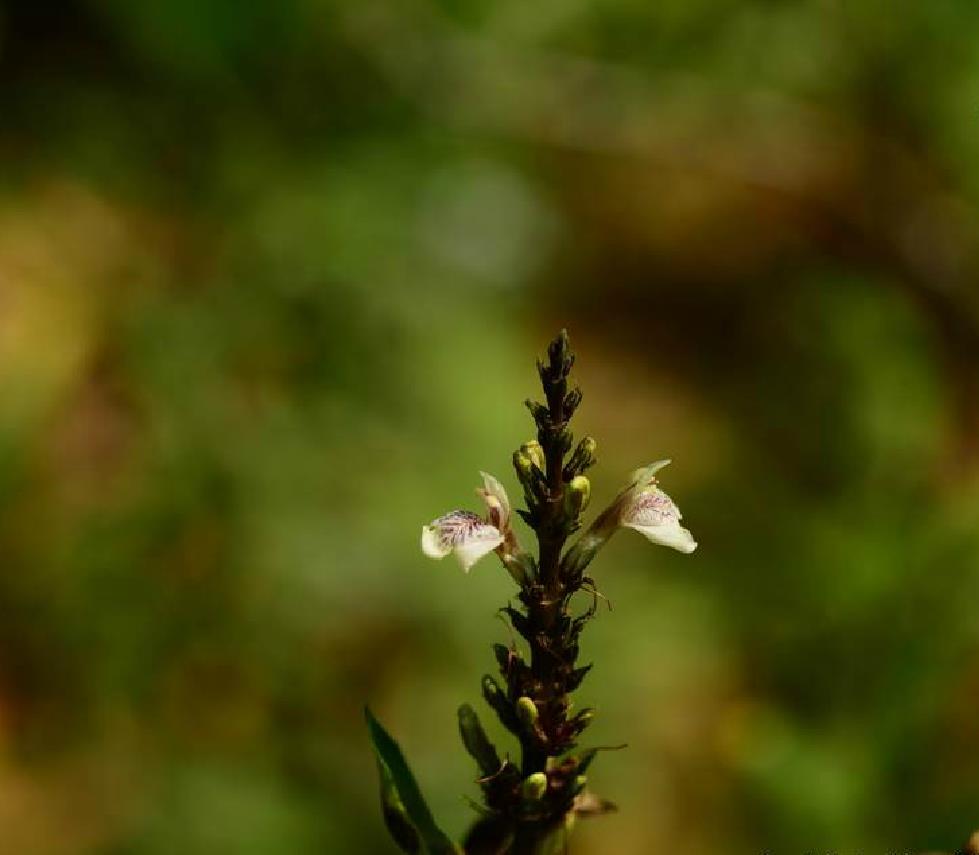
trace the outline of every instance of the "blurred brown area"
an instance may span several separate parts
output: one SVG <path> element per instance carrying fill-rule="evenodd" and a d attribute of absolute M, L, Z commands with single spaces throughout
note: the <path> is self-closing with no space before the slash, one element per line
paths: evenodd
<path fill-rule="evenodd" d="M 979 525 L 979 162 L 976 158 L 979 6 L 952 0 L 895 8 L 878 0 L 744 0 L 425 2 L 40 1 L 0 3 L 0 733 L 0 850 L 35 855 L 388 851 L 360 709 L 368 701 L 402 741 L 440 821 L 455 834 L 471 820 L 474 773 L 454 734 L 455 706 L 475 701 L 512 585 L 489 561 L 467 577 L 418 554 L 418 526 L 471 497 L 480 468 L 510 485 L 509 454 L 531 431 L 520 401 L 534 391 L 533 358 L 558 327 L 571 330 L 585 400 L 577 427 L 598 437 L 597 504 L 638 464 L 673 457 L 662 479 L 702 546 L 689 560 L 621 535 L 595 568 L 612 607 L 588 628 L 584 656 L 596 662 L 580 701 L 598 707 L 594 743 L 630 745 L 597 760 L 590 783 L 622 811 L 580 827 L 573 852 L 867 852 L 949 850 L 979 823 Z"/>

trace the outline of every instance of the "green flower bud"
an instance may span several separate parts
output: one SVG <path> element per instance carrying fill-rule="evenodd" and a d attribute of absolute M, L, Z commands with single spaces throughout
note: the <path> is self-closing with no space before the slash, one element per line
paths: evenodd
<path fill-rule="evenodd" d="M 568 506 L 568 510 L 571 515 L 576 517 L 585 510 L 590 500 L 591 488 L 589 479 L 583 475 L 578 475 L 571 480 L 566 495 Z"/>
<path fill-rule="evenodd" d="M 524 492 L 528 507 L 532 510 L 538 502 L 542 499 L 545 492 L 545 475 L 541 464 L 544 464 L 543 452 L 539 443 L 534 442 L 523 444 L 513 455 L 513 463 L 517 476 L 524 488 Z"/>
<path fill-rule="evenodd" d="M 544 452 L 540 442 L 536 440 L 532 440 L 521 445 L 520 452 L 527 456 L 532 462 L 535 465 L 543 472 L 546 467 L 546 462 Z"/>
<path fill-rule="evenodd" d="M 532 730 L 536 724 L 538 717 L 538 710 L 536 705 L 530 697 L 522 696 L 516 701 L 516 711 L 519 718 L 523 724 L 528 730 Z"/>
<path fill-rule="evenodd" d="M 565 481 L 570 481 L 575 475 L 583 472 L 595 464 L 595 452 L 597 448 L 597 444 L 593 437 L 586 436 L 577 445 L 570 459 L 564 468 L 563 473 Z"/>
<path fill-rule="evenodd" d="M 523 798 L 528 801 L 540 801 L 547 792 L 548 782 L 546 774 L 542 772 L 537 772 L 529 776 L 523 781 L 521 790 Z"/>
<path fill-rule="evenodd" d="M 584 775 L 577 775 L 574 780 L 572 788 L 572 792 L 575 796 L 582 791 L 587 785 L 587 777 Z"/>

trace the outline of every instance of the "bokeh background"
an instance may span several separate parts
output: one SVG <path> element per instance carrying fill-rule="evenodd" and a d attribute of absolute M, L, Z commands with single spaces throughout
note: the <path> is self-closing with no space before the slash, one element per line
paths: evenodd
<path fill-rule="evenodd" d="M 621 534 L 595 568 L 611 606 L 587 630 L 584 655 L 597 663 L 579 698 L 599 708 L 591 744 L 630 743 L 596 762 L 591 781 L 622 813 L 581 827 L 574 853 L 864 852 L 952 849 L 979 823 L 979 43 L 979 5 L 965 0 L 894 4 L 878 0 L 351 0 L 33 0 L 0 6 L 0 851 L 28 855 L 249 855 L 393 852 L 382 828 L 361 705 L 368 701 L 401 740 L 443 825 L 458 835 L 471 818 L 474 772 L 455 735 L 455 706 L 478 699 L 478 677 L 493 666 L 489 643 L 508 637 L 494 610 L 514 594 L 508 576 L 488 560 L 468 576 L 420 556 L 419 526 L 453 506 L 474 506 L 478 469 L 494 471 L 513 489 L 509 453 L 532 434 L 521 400 L 534 392 L 534 358 L 561 325 L 572 333 L 585 400 L 576 425 L 599 439 L 596 503 L 611 495 L 635 465 L 672 456 L 663 480 L 702 546 L 688 558 Z"/>

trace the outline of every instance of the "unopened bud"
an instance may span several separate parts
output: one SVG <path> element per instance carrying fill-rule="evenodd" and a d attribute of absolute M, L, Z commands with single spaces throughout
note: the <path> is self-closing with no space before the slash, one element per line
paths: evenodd
<path fill-rule="evenodd" d="M 505 701 L 505 695 L 502 690 L 493 678 L 488 675 L 484 675 L 482 683 L 482 689 L 484 697 L 490 705 L 495 707 L 499 701 Z"/>
<path fill-rule="evenodd" d="M 547 792 L 548 782 L 546 774 L 542 772 L 537 772 L 529 776 L 523 781 L 521 790 L 524 799 L 530 801 L 540 801 Z"/>
<path fill-rule="evenodd" d="M 574 354 L 570 351 L 568 332 L 563 328 L 559 334 L 548 346 L 548 354 L 551 379 L 555 381 L 566 376 L 570 371 L 574 361 Z"/>
<path fill-rule="evenodd" d="M 522 696 L 516 701 L 516 711 L 519 718 L 526 728 L 533 729 L 538 719 L 538 710 L 536 705 L 530 697 Z"/>
<path fill-rule="evenodd" d="M 533 471 L 534 463 L 530 456 L 521 449 L 514 452 L 513 457 L 513 462 L 514 468 L 521 482 L 525 484 L 531 483 L 533 476 Z"/>
<path fill-rule="evenodd" d="M 572 794 L 576 795 L 582 791 L 587 785 L 587 777 L 584 775 L 577 775 L 574 780 L 572 788 Z"/>
<path fill-rule="evenodd" d="M 584 511 L 590 501 L 591 487 L 589 479 L 583 475 L 578 475 L 573 478 L 569 484 L 567 494 L 568 510 L 572 516 L 577 516 Z"/>
<path fill-rule="evenodd" d="M 548 423 L 550 416 L 549 410 L 547 406 L 531 399 L 527 399 L 524 403 L 532 415 L 539 427 Z"/>
<path fill-rule="evenodd" d="M 583 472 L 595 464 L 595 454 L 597 447 L 597 443 L 592 437 L 586 436 L 577 445 L 570 459 L 564 469 L 564 476 L 565 480 L 570 481 L 574 476 Z"/>
<path fill-rule="evenodd" d="M 476 713 L 470 705 L 464 704 L 458 709 L 459 730 L 464 744 L 468 752 L 478 764 L 481 774 L 487 776 L 496 774 L 502 766 L 498 753 L 487 736 Z"/>
<path fill-rule="evenodd" d="M 521 445 L 520 451 L 528 457 L 541 471 L 545 470 L 546 464 L 544 452 L 540 442 L 536 440 L 532 440 Z"/>

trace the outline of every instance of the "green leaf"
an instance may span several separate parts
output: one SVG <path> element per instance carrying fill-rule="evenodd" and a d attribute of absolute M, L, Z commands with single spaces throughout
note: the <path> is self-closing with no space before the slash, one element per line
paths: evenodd
<path fill-rule="evenodd" d="M 489 777 L 497 774 L 502 767 L 502 763 L 496 750 L 482 727 L 477 714 L 470 704 L 463 704 L 458 711 L 459 730 L 466 749 L 476 762 L 483 777 Z"/>
<path fill-rule="evenodd" d="M 437 825 L 398 744 L 375 718 L 369 708 L 365 708 L 365 716 L 371 740 L 377 756 L 381 780 L 382 802 L 388 827 L 403 850 L 407 852 L 423 852 L 427 855 L 460 855 L 460 851 Z M 406 834 L 403 823 L 408 823 L 416 835 L 416 839 Z M 422 848 L 409 849 L 415 839 Z"/>
<path fill-rule="evenodd" d="M 413 855 L 418 855 L 421 850 L 421 842 L 417 832 L 409 817 L 399 796 L 392 776 L 386 765 L 378 758 L 377 763 L 381 794 L 382 810 L 384 821 L 391 835 L 402 850 Z"/>

